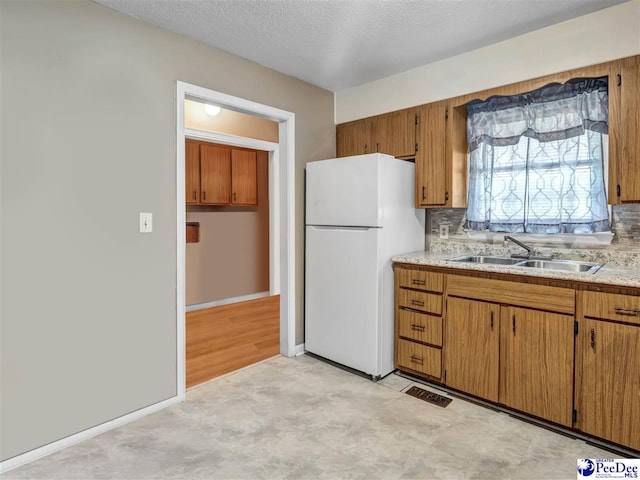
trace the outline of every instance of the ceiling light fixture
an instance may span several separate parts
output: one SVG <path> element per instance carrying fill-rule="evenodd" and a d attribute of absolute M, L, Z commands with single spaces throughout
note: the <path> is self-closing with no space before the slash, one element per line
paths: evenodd
<path fill-rule="evenodd" d="M 211 116 L 216 116 L 220 113 L 221 109 L 219 106 L 217 106 L 209 104 L 204 104 L 204 108 L 206 113 Z"/>

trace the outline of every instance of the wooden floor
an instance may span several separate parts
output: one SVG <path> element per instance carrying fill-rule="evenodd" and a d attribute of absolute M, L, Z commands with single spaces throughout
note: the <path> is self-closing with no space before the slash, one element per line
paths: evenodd
<path fill-rule="evenodd" d="M 280 296 L 276 295 L 259 299 L 190 312 L 186 312 L 186 384 L 187 388 L 273 356 L 279 353 L 279 324 Z"/>

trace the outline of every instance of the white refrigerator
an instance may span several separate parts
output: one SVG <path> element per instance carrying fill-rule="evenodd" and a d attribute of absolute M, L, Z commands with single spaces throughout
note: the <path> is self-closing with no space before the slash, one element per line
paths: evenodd
<path fill-rule="evenodd" d="M 375 380 L 393 371 L 394 329 L 394 284 L 391 258 L 396 255 L 425 249 L 425 212 L 414 208 L 414 163 L 377 153 L 308 163 L 306 167 L 305 320 L 305 350 L 312 353 L 369 375 Z"/>

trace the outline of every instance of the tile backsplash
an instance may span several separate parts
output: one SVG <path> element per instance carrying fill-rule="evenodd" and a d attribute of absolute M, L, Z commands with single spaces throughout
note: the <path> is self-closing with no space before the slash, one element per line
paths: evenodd
<path fill-rule="evenodd" d="M 591 246 L 582 248 L 574 246 L 561 247 L 556 244 L 543 245 L 537 244 L 536 248 L 558 257 L 581 257 L 585 259 L 590 258 L 603 261 L 614 261 L 619 258 L 620 263 L 629 262 L 636 266 L 640 258 L 640 203 L 631 205 L 617 205 L 612 207 L 612 230 L 614 237 L 610 245 L 601 247 Z M 437 253 L 462 253 L 466 251 L 504 253 L 511 250 L 517 251 L 519 247 L 511 245 L 505 249 L 502 242 L 493 244 L 470 239 L 464 230 L 466 209 L 433 209 L 429 213 L 431 220 L 431 226 L 427 241 L 428 250 Z M 439 239 L 439 227 L 442 223 L 449 226 L 449 240 L 443 240 Z"/>

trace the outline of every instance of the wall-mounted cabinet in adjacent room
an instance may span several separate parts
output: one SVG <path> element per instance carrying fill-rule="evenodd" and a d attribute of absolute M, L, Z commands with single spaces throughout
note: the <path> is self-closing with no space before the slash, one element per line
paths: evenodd
<path fill-rule="evenodd" d="M 187 139 L 185 154 L 185 200 L 188 205 L 216 205 L 253 206 L 257 205 L 257 154 L 255 150 L 233 148 L 221 145 Z"/>

